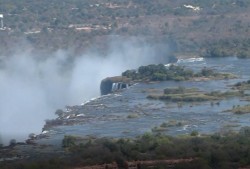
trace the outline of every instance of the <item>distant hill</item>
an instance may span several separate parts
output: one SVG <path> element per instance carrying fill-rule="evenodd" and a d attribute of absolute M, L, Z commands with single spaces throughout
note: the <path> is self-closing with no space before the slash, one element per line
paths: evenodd
<path fill-rule="evenodd" d="M 1 54 L 7 54 L 11 52 L 11 46 L 17 42 L 25 40 L 34 45 L 35 49 L 48 52 L 60 49 L 70 49 L 76 53 L 80 53 L 84 51 L 94 44 L 101 50 L 105 50 L 105 45 L 109 35 L 118 35 L 122 37 L 132 36 L 144 39 L 150 43 L 163 42 L 170 39 L 173 44 L 173 52 L 194 52 L 206 56 L 215 56 L 236 55 L 241 57 L 245 57 L 249 56 L 248 46 L 249 48 L 248 38 L 250 34 L 250 1 L 238 0 L 177 0 L 173 1 L 157 0 L 152 1 L 148 0 L 117 0 L 50 0 L 36 1 L 24 0 L 20 1 L 16 0 L 2 0 L 0 3 L 0 12 L 4 17 L 4 30 L 0 30 L 0 48 Z"/>

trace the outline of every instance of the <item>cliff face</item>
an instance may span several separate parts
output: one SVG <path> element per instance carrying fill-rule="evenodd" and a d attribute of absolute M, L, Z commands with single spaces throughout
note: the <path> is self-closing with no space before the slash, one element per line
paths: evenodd
<path fill-rule="evenodd" d="M 109 77 L 102 80 L 101 83 L 100 87 L 101 95 L 105 95 L 116 91 L 122 89 L 126 88 L 132 84 L 132 80 L 128 78 L 121 76 L 118 76 L 114 77 Z"/>

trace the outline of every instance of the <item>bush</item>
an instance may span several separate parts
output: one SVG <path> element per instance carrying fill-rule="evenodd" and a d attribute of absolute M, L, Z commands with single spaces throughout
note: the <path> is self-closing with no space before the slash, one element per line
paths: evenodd
<path fill-rule="evenodd" d="M 151 79 L 151 80 L 156 81 L 162 81 L 166 80 L 166 75 L 162 73 L 154 73 Z"/>
<path fill-rule="evenodd" d="M 214 71 L 211 69 L 207 68 L 203 68 L 201 71 L 201 75 L 203 76 L 207 76 L 205 77 L 209 76 L 213 76 L 214 75 Z"/>
<path fill-rule="evenodd" d="M 69 147 L 75 146 L 75 144 L 76 138 L 73 136 L 64 136 L 64 138 L 62 142 L 62 147 L 67 148 L 71 148 Z"/>
<path fill-rule="evenodd" d="M 126 76 L 126 77 L 134 79 L 136 76 L 136 71 L 134 70 L 128 70 L 124 72 L 123 71 L 122 76 Z"/>
<path fill-rule="evenodd" d="M 239 132 L 239 134 L 243 136 L 250 137 L 250 127 L 246 126 L 247 127 L 242 127 Z"/>
<path fill-rule="evenodd" d="M 198 131 L 192 131 L 190 134 L 190 136 L 198 136 L 199 132 L 198 134 Z"/>

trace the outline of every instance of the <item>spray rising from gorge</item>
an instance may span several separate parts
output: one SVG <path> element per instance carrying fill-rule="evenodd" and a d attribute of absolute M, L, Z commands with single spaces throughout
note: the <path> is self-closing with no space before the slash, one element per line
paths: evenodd
<path fill-rule="evenodd" d="M 133 40 L 125 41 L 112 42 L 106 56 L 102 56 L 97 52 L 88 52 L 72 59 L 67 51 L 59 51 L 44 59 L 38 59 L 32 55 L 28 47 L 24 50 L 16 52 L 13 56 L 3 58 L 1 62 L 0 75 L 1 84 L 0 85 L 0 143 L 7 145 L 10 139 L 15 139 L 19 141 L 24 141 L 30 133 L 40 133 L 46 119 L 53 118 L 56 109 L 65 107 L 67 105 L 72 105 L 79 104 L 84 101 L 100 95 L 99 86 L 102 79 L 106 77 L 120 75 L 122 71 L 143 65 L 153 63 L 160 63 L 162 59 L 167 60 L 167 56 L 168 50 L 166 45 L 159 45 L 153 46 Z"/>

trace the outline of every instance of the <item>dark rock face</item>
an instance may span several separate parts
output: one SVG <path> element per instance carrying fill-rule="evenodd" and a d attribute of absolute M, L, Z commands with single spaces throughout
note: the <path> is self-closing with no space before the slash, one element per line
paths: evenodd
<path fill-rule="evenodd" d="M 131 79 L 121 76 L 118 76 L 114 77 L 109 77 L 102 80 L 101 83 L 100 87 L 101 95 L 105 95 L 119 90 L 122 89 L 127 88 L 129 88 L 127 87 L 131 85 Z"/>
<path fill-rule="evenodd" d="M 112 87 L 113 82 L 112 81 L 110 78 L 107 78 L 103 80 L 102 79 L 100 87 L 101 95 L 105 95 L 111 93 Z"/>

